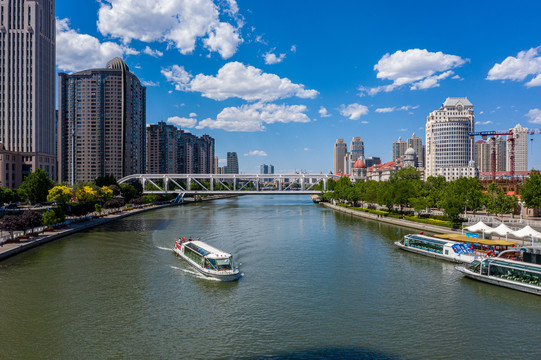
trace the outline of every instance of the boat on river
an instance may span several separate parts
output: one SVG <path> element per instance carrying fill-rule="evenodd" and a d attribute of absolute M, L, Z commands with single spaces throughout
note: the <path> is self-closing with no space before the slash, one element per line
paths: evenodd
<path fill-rule="evenodd" d="M 174 252 L 177 254 L 205 276 L 222 281 L 233 281 L 238 279 L 241 275 L 240 271 L 234 264 L 232 255 L 217 249 L 199 240 L 188 240 L 181 238 L 175 242 Z"/>
<path fill-rule="evenodd" d="M 541 295 L 541 247 L 524 247 L 519 249 L 514 249 L 502 252 L 498 256 L 481 260 L 476 260 L 467 266 L 458 266 L 454 268 L 462 273 L 467 277 L 496 285 L 534 294 Z"/>
<path fill-rule="evenodd" d="M 395 245 L 401 249 L 423 255 L 437 258 L 453 262 L 468 264 L 481 257 L 481 255 L 472 250 L 467 244 L 437 238 L 421 234 L 409 234 L 404 236 L 402 240 L 395 242 Z"/>

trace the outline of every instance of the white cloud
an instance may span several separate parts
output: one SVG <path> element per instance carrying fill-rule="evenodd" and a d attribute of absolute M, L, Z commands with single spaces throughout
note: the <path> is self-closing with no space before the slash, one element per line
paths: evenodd
<path fill-rule="evenodd" d="M 474 125 L 486 125 L 494 123 L 491 121 L 486 121 L 482 122 L 478 121 L 474 123 L 476 124 Z"/>
<path fill-rule="evenodd" d="M 265 63 L 266 64 L 276 64 L 281 62 L 285 59 L 286 55 L 287 54 L 279 54 L 279 56 L 277 56 L 273 53 L 269 52 L 264 55 Z"/>
<path fill-rule="evenodd" d="M 292 45 L 290 49 L 290 50 L 292 53 L 296 53 L 297 49 L 296 45 Z"/>
<path fill-rule="evenodd" d="M 182 128 L 194 128 L 197 122 L 197 119 L 193 118 L 187 118 L 175 116 L 173 117 L 169 117 L 167 121 L 169 123 L 178 126 Z"/>
<path fill-rule="evenodd" d="M 158 50 L 152 49 L 148 46 L 145 46 L 147 47 L 143 50 L 143 54 L 144 53 L 153 57 L 159 57 L 163 56 L 163 52 L 162 52 Z"/>
<path fill-rule="evenodd" d="M 100 2 L 100 8 L 98 14 L 98 29 L 103 35 L 122 39 L 126 44 L 134 39 L 149 43 L 158 41 L 167 43 L 175 47 L 183 54 L 189 54 L 194 51 L 197 41 L 201 39 L 205 47 L 212 52 L 217 52 L 225 59 L 230 57 L 236 52 L 238 45 L 243 42 L 238 31 L 242 23 L 237 19 L 237 26 L 233 26 L 228 22 L 221 22 L 220 16 L 237 17 L 238 6 L 235 0 L 220 1 L 204 0 L 109 0 Z"/>
<path fill-rule="evenodd" d="M 266 157 L 267 155 L 268 154 L 264 151 L 260 150 L 252 150 L 247 153 L 244 154 L 244 156 L 257 156 Z"/>
<path fill-rule="evenodd" d="M 537 124 L 541 124 L 541 109 L 534 108 L 536 109 L 530 109 L 526 116 L 529 117 L 529 123 Z"/>
<path fill-rule="evenodd" d="M 389 113 L 395 111 L 395 107 L 388 107 L 386 108 L 378 108 L 374 111 L 377 113 Z"/>
<path fill-rule="evenodd" d="M 396 111 L 407 111 L 419 108 L 421 106 L 417 105 L 415 106 L 409 105 L 405 105 L 407 106 L 396 107 L 392 107 L 378 108 L 374 111 L 377 113 L 390 113 Z M 412 113 L 410 112 L 409 112 L 410 114 Z"/>
<path fill-rule="evenodd" d="M 150 87 L 155 87 L 159 86 L 159 82 L 149 81 L 143 81 L 141 82 L 143 86 Z"/>
<path fill-rule="evenodd" d="M 166 78 L 169 82 L 175 85 L 175 89 L 179 91 L 186 91 L 189 89 L 192 76 L 185 70 L 183 66 L 174 65 L 171 67 L 162 69 L 161 72 Z"/>
<path fill-rule="evenodd" d="M 318 112 L 319 112 L 320 117 L 324 118 L 327 117 L 331 117 L 332 115 L 328 113 L 328 111 L 325 107 L 321 106 Z"/>
<path fill-rule="evenodd" d="M 410 90 L 414 90 L 425 89 L 439 86 L 439 81 L 455 74 L 450 70 L 461 66 L 469 60 L 453 55 L 445 54 L 441 52 L 430 52 L 425 49 L 410 49 L 406 51 L 397 51 L 392 54 L 386 53 L 373 68 L 377 71 L 377 79 L 392 80 L 392 84 L 384 85 L 371 88 L 362 86 L 358 89 L 361 91 L 361 96 L 365 94 L 374 95 L 380 92 L 390 92 L 401 86 L 410 85 Z"/>
<path fill-rule="evenodd" d="M 295 96 L 301 98 L 315 98 L 319 93 L 315 90 L 308 90 L 304 88 L 304 85 L 292 83 L 288 78 L 281 78 L 274 74 L 265 73 L 261 70 L 251 66 L 247 66 L 239 62 L 231 62 L 224 65 L 218 72 L 217 76 L 210 76 L 202 74 L 198 74 L 190 83 L 190 91 L 201 92 L 202 96 L 217 100 L 223 100 L 236 97 L 249 101 L 270 101 Z"/>
<path fill-rule="evenodd" d="M 401 132 L 405 132 L 409 130 L 406 128 L 401 128 L 400 130 Z"/>
<path fill-rule="evenodd" d="M 207 119 L 200 121 L 196 128 L 199 129 L 207 128 L 214 129 L 222 129 L 226 131 L 251 132 L 263 131 L 266 129 L 265 124 L 298 122 L 296 123 L 305 123 L 310 122 L 310 118 L 304 113 L 308 110 L 305 105 L 283 105 L 259 103 L 244 105 L 237 107 L 229 107 L 224 109 L 218 114 L 216 119 Z"/>
<path fill-rule="evenodd" d="M 302 150 L 306 151 L 310 151 L 310 149 L 306 147 Z"/>
<path fill-rule="evenodd" d="M 116 57 L 122 57 L 126 55 L 134 55 L 139 53 L 135 50 L 130 48 L 113 42 L 105 42 L 101 43 L 97 38 L 86 34 L 81 34 L 70 28 L 70 24 L 68 19 L 56 19 L 56 34 L 57 66 L 62 71 L 78 71 L 91 68 L 104 68 L 107 62 Z"/>
<path fill-rule="evenodd" d="M 190 118 L 197 117 L 197 114 L 192 112 L 192 113 L 189 114 L 189 116 Z"/>
<path fill-rule="evenodd" d="M 508 56 L 502 63 L 496 64 L 490 69 L 486 80 L 502 80 L 523 81 L 528 77 L 533 75 L 534 77 L 524 85 L 528 87 L 541 86 L 541 46 L 527 50 L 519 52 L 516 57 Z"/>
<path fill-rule="evenodd" d="M 351 120 L 359 120 L 361 116 L 368 114 L 369 111 L 367 107 L 363 105 L 356 103 L 345 106 L 347 105 L 342 105 L 340 109 L 341 116 L 342 115 L 347 117 Z"/>

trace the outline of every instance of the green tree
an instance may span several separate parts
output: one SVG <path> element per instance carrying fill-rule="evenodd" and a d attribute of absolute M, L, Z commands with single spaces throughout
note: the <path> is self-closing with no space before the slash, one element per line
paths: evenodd
<path fill-rule="evenodd" d="M 421 178 L 421 174 L 417 169 L 409 167 L 400 170 L 395 174 L 391 177 L 391 182 L 396 179 L 396 180 L 401 179 L 407 179 L 420 180 Z"/>
<path fill-rule="evenodd" d="M 513 195 L 509 196 L 500 188 L 493 182 L 489 186 L 487 190 L 487 196 L 486 205 L 487 211 L 493 213 L 497 215 L 502 214 L 506 214 L 510 213 L 517 207 L 518 203 L 517 198 Z"/>
<path fill-rule="evenodd" d="M 529 179 L 526 179 L 524 183 L 520 189 L 520 193 L 523 201 L 528 208 L 541 208 L 541 176 L 540 172 L 536 170 L 532 170 Z"/>
<path fill-rule="evenodd" d="M 117 180 L 116 179 L 114 175 L 110 174 L 109 175 L 101 176 L 95 179 L 94 184 L 99 187 L 108 186 L 115 185 L 113 186 L 118 186 Z"/>
<path fill-rule="evenodd" d="M 0 205 L 3 203 L 8 203 L 15 202 L 18 200 L 18 196 L 16 192 L 14 190 L 7 188 L 0 188 Z"/>
<path fill-rule="evenodd" d="M 112 199 L 113 195 L 113 190 L 112 190 L 107 186 L 103 186 L 99 189 L 98 194 L 98 196 L 99 200 L 103 201 L 107 201 L 111 199 Z"/>
<path fill-rule="evenodd" d="M 138 193 L 136 189 L 133 185 L 125 183 L 121 183 L 123 184 L 120 184 L 120 190 L 122 197 L 124 197 L 126 201 L 128 201 L 134 198 L 138 195 Z"/>
<path fill-rule="evenodd" d="M 157 200 L 157 196 L 154 194 L 147 194 L 143 196 L 144 202 L 147 204 L 151 204 L 156 202 Z"/>
<path fill-rule="evenodd" d="M 43 202 L 46 200 L 48 192 L 53 186 L 53 181 L 47 176 L 46 172 L 39 168 L 37 168 L 33 173 L 27 176 L 17 191 L 19 196 L 23 199 L 29 199 L 33 204 Z"/>
<path fill-rule="evenodd" d="M 55 209 L 51 209 L 43 214 L 43 224 L 46 226 L 56 225 L 65 221 L 65 217 L 64 213 L 61 208 L 53 208 Z"/>

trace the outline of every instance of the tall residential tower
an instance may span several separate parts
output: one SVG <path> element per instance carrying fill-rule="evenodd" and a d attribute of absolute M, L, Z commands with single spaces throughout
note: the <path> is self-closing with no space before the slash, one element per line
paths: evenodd
<path fill-rule="evenodd" d="M 72 74 L 60 73 L 58 81 L 59 90 L 58 133 L 58 162 L 59 180 L 72 183 L 91 181 L 100 176 L 112 174 L 118 179 L 132 174 L 145 173 L 146 87 L 142 86 L 139 80 L 129 69 L 126 63 L 120 57 L 107 62 L 106 68 L 85 70 Z"/>
<path fill-rule="evenodd" d="M 0 157 L 0 181 L 3 187 L 15 188 L 20 185 L 24 177 L 37 168 L 45 170 L 53 180 L 56 180 L 55 113 L 55 33 L 55 0 L 0 0 L 0 142 L 4 155 Z"/>

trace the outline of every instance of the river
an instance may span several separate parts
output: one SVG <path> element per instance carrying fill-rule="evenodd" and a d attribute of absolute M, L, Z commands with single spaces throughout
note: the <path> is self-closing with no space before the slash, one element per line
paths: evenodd
<path fill-rule="evenodd" d="M 411 230 L 344 215 L 314 204 L 306 196 L 244 196 L 157 210 L 137 215 L 53 242 L 0 263 L 0 359 L 435 359 L 537 359 L 540 353 L 541 297 L 486 284 L 462 277 L 450 263 L 398 250 L 392 243 Z M 232 253 L 243 274 L 238 282 L 225 283 L 204 279 L 171 251 L 174 241 L 178 236 L 197 237 L 220 249 Z"/>

